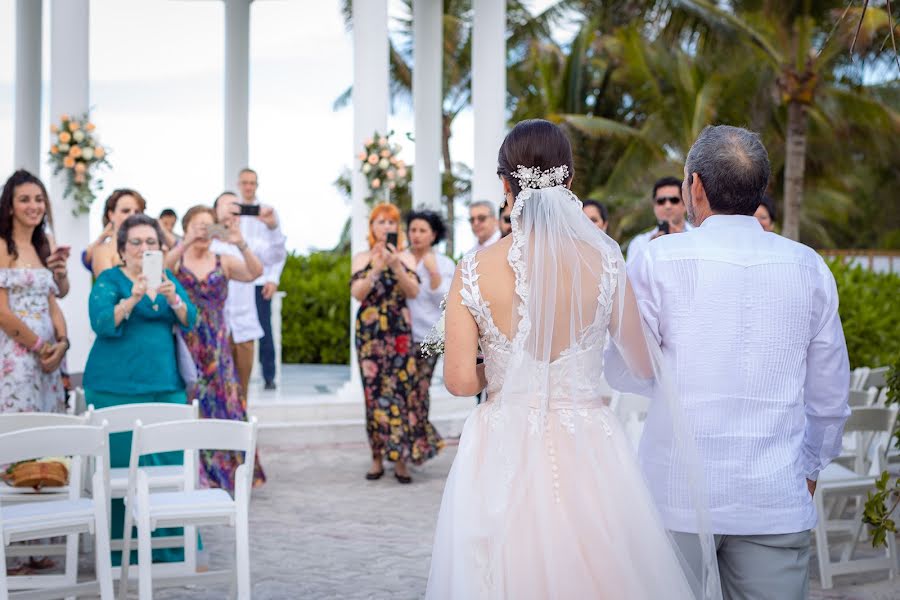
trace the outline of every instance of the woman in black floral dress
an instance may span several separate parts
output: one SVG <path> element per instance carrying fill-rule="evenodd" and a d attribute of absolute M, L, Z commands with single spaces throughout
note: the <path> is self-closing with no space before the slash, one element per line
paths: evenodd
<path fill-rule="evenodd" d="M 355 255 L 352 264 L 351 293 L 361 304 L 356 320 L 356 346 L 365 395 L 367 431 L 372 452 L 372 466 L 365 478 L 371 480 L 379 479 L 384 474 L 383 459 L 395 462 L 395 477 L 402 483 L 411 483 L 407 462 L 421 463 L 427 457 L 419 451 L 413 453 L 414 442 L 410 428 L 410 416 L 415 398 L 416 361 L 411 348 L 411 320 L 405 301 L 418 295 L 419 283 L 411 259 L 388 241 L 388 233 L 397 234 L 400 220 L 399 210 L 393 205 L 386 203 L 374 206 L 369 219 L 369 250 Z"/>

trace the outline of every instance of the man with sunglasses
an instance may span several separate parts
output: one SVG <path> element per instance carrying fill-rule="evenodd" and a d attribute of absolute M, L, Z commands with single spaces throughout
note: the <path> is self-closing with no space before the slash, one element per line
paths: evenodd
<path fill-rule="evenodd" d="M 651 230 L 635 236 L 629 244 L 627 249 L 626 264 L 630 263 L 650 241 L 668 233 L 679 233 L 693 229 L 686 220 L 686 209 L 681 196 L 681 180 L 675 177 L 663 177 L 654 183 L 653 194 L 653 207 L 655 216 L 659 225 Z"/>
<path fill-rule="evenodd" d="M 469 253 L 479 251 L 497 242 L 501 237 L 497 219 L 495 205 L 491 202 L 487 200 L 478 200 L 470 204 L 469 209 L 469 223 L 478 243 L 469 251 Z"/>

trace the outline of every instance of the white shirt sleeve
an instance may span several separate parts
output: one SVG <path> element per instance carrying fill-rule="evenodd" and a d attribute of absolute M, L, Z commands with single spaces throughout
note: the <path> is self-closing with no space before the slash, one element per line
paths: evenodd
<path fill-rule="evenodd" d="M 427 274 L 425 279 L 421 282 L 420 289 L 420 294 L 424 292 L 425 295 L 433 298 L 436 297 L 442 299 L 448 294 L 456 268 L 452 260 L 445 256 L 436 253 L 438 270 L 441 277 L 441 283 L 437 289 L 432 289 Z"/>
<path fill-rule="evenodd" d="M 825 304 L 818 331 L 810 342 L 807 352 L 807 365 L 804 389 L 804 399 L 806 418 L 806 426 L 803 441 L 803 471 L 809 479 L 816 480 L 819 472 L 841 453 L 843 426 L 850 413 L 848 402 L 850 373 L 848 353 L 838 310 L 838 297 L 835 280 L 825 264 L 821 261 L 820 274 L 824 280 Z"/>

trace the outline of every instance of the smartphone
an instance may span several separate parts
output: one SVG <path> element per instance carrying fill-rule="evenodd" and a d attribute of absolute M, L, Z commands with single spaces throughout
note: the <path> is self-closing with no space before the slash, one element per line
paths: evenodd
<path fill-rule="evenodd" d="M 228 230 L 223 224 L 214 223 L 207 226 L 207 238 L 213 238 L 226 239 L 228 236 Z"/>
<path fill-rule="evenodd" d="M 670 229 L 669 228 L 669 222 L 667 221 L 660 221 L 658 224 L 658 231 L 662 234 L 669 234 Z"/>
<path fill-rule="evenodd" d="M 238 204 L 239 211 L 237 214 L 241 216 L 260 216 L 260 205 L 256 204 Z"/>
<path fill-rule="evenodd" d="M 387 245 L 392 245 L 396 250 L 398 242 L 398 233 L 394 232 L 387 233 L 386 242 Z"/>
<path fill-rule="evenodd" d="M 143 255 L 143 274 L 146 279 L 146 283 L 148 291 L 154 291 L 158 289 L 162 283 L 163 263 L 163 255 L 161 251 L 156 250 L 154 251 L 145 251 Z"/>

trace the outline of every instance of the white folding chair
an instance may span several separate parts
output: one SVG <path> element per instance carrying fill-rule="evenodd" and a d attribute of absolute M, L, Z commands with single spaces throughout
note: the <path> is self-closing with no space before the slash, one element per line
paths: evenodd
<path fill-rule="evenodd" d="M 68 497 L 64 499 L 6 505 L 0 503 L 0 564 L 3 570 L 0 580 L 0 600 L 11 598 L 54 598 L 99 593 L 102 600 L 113 600 L 105 478 L 108 461 L 108 438 L 104 428 L 81 425 L 63 425 L 17 431 L 0 435 L 0 463 L 4 464 L 47 456 L 72 456 Z M 15 542 L 43 539 L 58 536 L 76 537 L 82 533 L 94 535 L 96 549 L 96 581 L 77 583 L 77 559 L 74 569 L 58 576 L 24 577 L 6 577 L 6 547 Z M 82 497 L 81 466 L 83 458 L 92 458 L 96 467 L 93 477 L 95 494 L 93 498 Z M 30 591 L 10 594 L 10 589 L 26 589 Z"/>
<path fill-rule="evenodd" d="M 887 376 L 890 368 L 886 366 L 870 369 L 862 385 L 863 390 L 872 387 L 879 389 L 886 387 L 887 382 Z"/>
<path fill-rule="evenodd" d="M 872 387 L 865 390 L 850 390 L 848 401 L 850 407 L 862 407 L 871 406 L 875 404 L 878 394 L 877 388 Z"/>
<path fill-rule="evenodd" d="M 636 450 L 638 447 L 643 430 L 643 426 L 649 409 L 651 400 L 647 397 L 631 393 L 615 393 L 610 405 L 611 410 L 617 415 L 627 436 Z"/>
<path fill-rule="evenodd" d="M 195 420 L 199 418 L 199 403 L 196 399 L 190 404 L 154 403 L 136 403 L 98 409 L 89 406 L 90 424 L 106 422 L 108 434 L 132 432 L 137 421 L 145 425 L 176 421 Z M 184 536 L 170 536 L 153 538 L 153 549 L 184 547 L 184 563 L 161 563 L 153 566 L 158 575 L 171 575 L 197 572 L 197 532 L 195 527 L 185 528 Z M 149 489 L 156 491 L 176 491 L 184 489 L 184 465 L 156 465 L 141 467 L 147 476 Z M 109 468 L 108 488 L 111 499 L 125 498 L 127 494 L 129 473 L 129 467 Z M 194 453 L 185 453 L 185 463 L 192 462 L 191 468 L 197 469 Z M 112 551 L 121 550 L 123 542 L 117 539 L 111 541 Z M 114 579 L 119 578 L 122 568 L 113 568 Z"/>
<path fill-rule="evenodd" d="M 135 427 L 130 462 L 122 569 L 119 591 L 119 600 L 125 600 L 127 593 L 132 520 L 136 525 L 138 533 L 139 600 L 151 600 L 153 591 L 151 560 L 151 532 L 160 527 L 227 525 L 235 528 L 236 541 L 235 564 L 233 571 L 208 572 L 187 576 L 166 578 L 165 585 L 179 585 L 198 581 L 231 581 L 233 594 L 242 600 L 250 599 L 249 538 L 249 500 L 252 487 L 258 422 L 254 416 L 249 423 L 239 421 L 208 419 L 163 423 L 147 426 L 140 424 Z M 235 471 L 235 498 L 222 489 L 196 489 L 198 469 L 188 467 L 187 456 L 201 449 L 244 451 L 246 461 Z M 175 492 L 152 492 L 149 487 L 149 478 L 144 468 L 138 465 L 142 455 L 178 450 L 185 451 L 184 490 Z"/>
<path fill-rule="evenodd" d="M 814 498 L 818 519 L 815 529 L 816 545 L 822 586 L 825 590 L 833 587 L 833 577 L 837 575 L 887 569 L 892 580 L 898 570 L 896 542 L 892 534 L 887 537 L 888 546 L 883 555 L 855 560 L 856 549 L 866 528 L 862 522 L 866 494 L 873 490 L 877 474 L 884 468 L 888 441 L 897 417 L 897 406 L 887 407 L 854 407 L 845 426 L 845 432 L 857 436 L 855 457 L 849 468 L 836 462 L 829 465 L 820 474 Z M 838 561 L 831 561 L 831 547 L 837 534 L 844 538 Z M 845 513 L 849 511 L 852 515 L 847 519 Z"/>
<path fill-rule="evenodd" d="M 71 415 L 81 415 L 86 412 L 87 409 L 85 393 L 83 387 L 77 387 L 69 392 L 68 401 L 67 413 Z"/>
<path fill-rule="evenodd" d="M 0 435 L 28 429 L 57 426 L 77 426 L 87 424 L 87 415 L 77 416 L 55 413 L 31 412 L 27 413 L 0 413 Z M 79 539 L 78 535 L 67 535 L 64 544 L 52 542 L 39 545 L 17 544 L 10 546 L 5 553 L 7 557 L 50 556 L 65 556 L 64 572 L 73 583 L 77 576 Z M 0 503 L 5 505 L 66 499 L 70 496 L 72 481 L 83 481 L 87 477 L 88 461 L 82 461 L 78 480 L 70 476 L 70 483 L 64 486 L 44 488 L 37 490 L 31 488 L 13 487 L 4 482 L 0 482 Z M 30 575 L 28 582 L 54 581 L 55 575 Z M 70 469 L 78 468 L 78 465 L 70 464 Z"/>
<path fill-rule="evenodd" d="M 858 367 L 851 372 L 850 387 L 851 390 L 862 390 L 868 376 L 870 369 L 867 367 Z"/>

